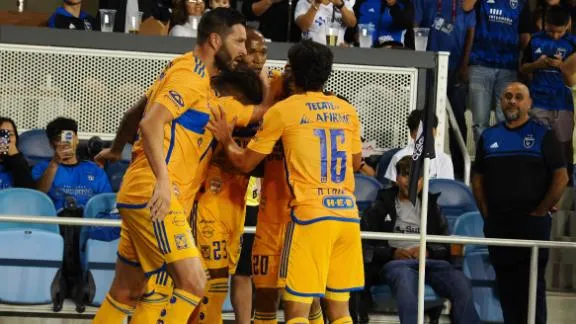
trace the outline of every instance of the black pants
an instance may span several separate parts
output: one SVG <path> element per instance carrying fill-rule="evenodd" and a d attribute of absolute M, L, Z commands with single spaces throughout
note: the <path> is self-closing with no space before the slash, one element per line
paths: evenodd
<path fill-rule="evenodd" d="M 520 324 L 527 323 L 528 315 L 530 260 L 531 248 L 524 248 L 491 246 L 489 249 L 491 261 L 495 270 L 497 287 L 504 318 L 506 324 Z M 550 240 L 551 218 L 547 216 L 538 217 L 525 215 L 519 216 L 509 216 L 490 215 L 485 224 L 485 237 L 533 240 Z M 536 306 L 536 324 L 545 324 L 547 320 L 546 289 L 545 274 L 549 251 L 545 249 L 539 249 L 538 272 Z"/>

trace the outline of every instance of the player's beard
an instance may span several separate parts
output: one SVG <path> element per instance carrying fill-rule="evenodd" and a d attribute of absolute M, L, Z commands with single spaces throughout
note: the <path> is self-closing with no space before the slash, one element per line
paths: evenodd
<path fill-rule="evenodd" d="M 222 70 L 234 70 L 237 64 L 236 60 L 233 59 L 230 54 L 226 46 L 227 45 L 222 45 L 220 49 L 218 51 L 215 56 L 215 65 L 217 69 Z"/>

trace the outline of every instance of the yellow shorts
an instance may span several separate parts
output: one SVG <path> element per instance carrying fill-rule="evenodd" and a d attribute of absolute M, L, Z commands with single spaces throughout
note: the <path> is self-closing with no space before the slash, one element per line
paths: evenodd
<path fill-rule="evenodd" d="M 142 301 L 150 303 L 163 303 L 168 301 L 168 299 L 172 294 L 173 287 L 173 283 L 170 277 L 166 271 L 159 271 L 148 278 L 145 292 L 142 297 Z"/>
<path fill-rule="evenodd" d="M 253 282 L 256 288 L 285 288 L 285 277 L 280 277 L 279 274 L 281 259 L 287 225 L 286 223 L 269 223 L 258 221 L 256 228 L 256 232 L 252 252 L 252 268 Z"/>
<path fill-rule="evenodd" d="M 360 229 L 359 223 L 329 220 L 303 225 L 291 222 L 286 232 L 287 254 L 283 255 L 281 273 L 286 271 L 286 293 L 295 297 L 303 298 L 324 297 L 327 291 L 326 299 L 333 293 L 342 293 L 361 290 L 364 285 L 364 275 Z"/>
<path fill-rule="evenodd" d="M 241 238 L 244 230 L 245 206 L 230 203 L 228 200 L 223 199 L 218 203 L 202 204 L 202 200 L 195 205 L 191 221 L 193 225 L 194 236 L 201 253 L 205 268 L 209 270 L 227 268 L 230 275 L 234 274 L 238 263 L 241 251 Z"/>
<path fill-rule="evenodd" d="M 166 264 L 189 258 L 199 257 L 199 253 L 196 247 L 188 222 L 188 218 L 177 199 L 173 198 L 171 202 L 170 210 L 162 222 L 152 222 L 150 218 L 150 210 L 143 205 L 133 205 L 118 203 L 117 206 L 122 219 L 121 236 L 118 248 L 118 256 L 124 261 L 134 265 L 139 265 L 148 277 L 165 269 Z"/>

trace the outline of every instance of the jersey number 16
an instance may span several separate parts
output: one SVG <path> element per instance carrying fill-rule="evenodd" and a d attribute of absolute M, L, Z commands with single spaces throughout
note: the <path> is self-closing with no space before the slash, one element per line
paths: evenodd
<path fill-rule="evenodd" d="M 343 129 L 314 129 L 314 135 L 318 137 L 320 141 L 321 170 L 320 175 L 321 183 L 326 183 L 328 180 L 328 169 L 330 169 L 330 179 L 332 183 L 340 183 L 345 180 L 346 170 L 346 160 L 347 158 L 346 151 L 342 151 L 338 150 L 338 143 L 343 144 L 345 143 L 345 134 Z M 330 152 L 327 151 L 330 146 Z M 341 165 L 337 168 L 338 163 Z"/>

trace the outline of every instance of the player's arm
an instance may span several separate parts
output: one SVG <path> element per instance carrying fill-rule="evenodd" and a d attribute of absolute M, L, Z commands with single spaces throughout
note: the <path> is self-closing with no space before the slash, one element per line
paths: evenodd
<path fill-rule="evenodd" d="M 132 143 L 137 133 L 138 127 L 141 120 L 148 100 L 146 96 L 142 96 L 132 107 L 125 112 L 119 126 L 115 137 L 110 148 L 104 149 L 94 158 L 94 161 L 101 166 L 107 161 L 115 162 L 121 158 L 122 150 L 127 143 Z"/>

